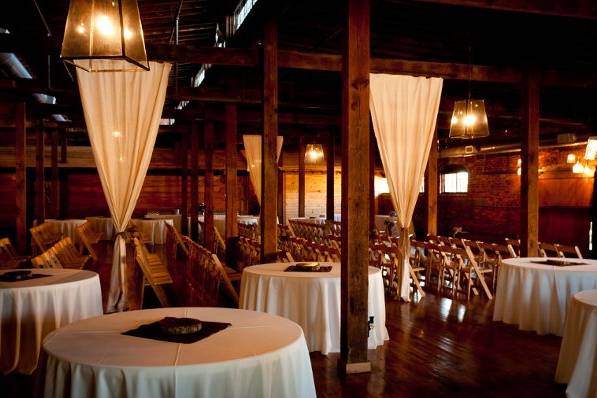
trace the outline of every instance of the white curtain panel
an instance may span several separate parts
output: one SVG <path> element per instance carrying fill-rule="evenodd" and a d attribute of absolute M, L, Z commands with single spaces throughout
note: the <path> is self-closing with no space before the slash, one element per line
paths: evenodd
<path fill-rule="evenodd" d="M 409 251 L 408 228 L 411 222 L 432 143 L 440 101 L 443 81 L 441 78 L 429 78 L 400 75 L 378 74 L 370 74 L 370 110 L 374 129 L 393 204 L 396 210 L 401 230 L 403 254 L 405 259 L 402 269 L 402 278 L 400 298 L 409 301 L 409 270 L 408 255 Z"/>
<path fill-rule="evenodd" d="M 247 162 L 247 166 L 252 184 L 254 188 L 258 201 L 259 205 L 261 205 L 261 182 L 262 146 L 261 142 L 262 136 L 260 135 L 243 135 L 243 139 L 245 151 L 245 155 Z M 276 161 L 278 161 L 280 156 L 283 143 L 283 136 L 277 136 L 277 156 Z"/>
<path fill-rule="evenodd" d="M 122 235 L 130 220 L 142 187 L 151 158 L 163 108 L 171 64 L 150 62 L 150 71 L 89 73 L 76 67 L 80 94 L 92 149 L 103 189 L 117 234 L 114 245 L 111 283 L 107 308 L 107 312 L 122 311 L 127 308 L 126 297 L 126 251 L 125 240 Z"/>

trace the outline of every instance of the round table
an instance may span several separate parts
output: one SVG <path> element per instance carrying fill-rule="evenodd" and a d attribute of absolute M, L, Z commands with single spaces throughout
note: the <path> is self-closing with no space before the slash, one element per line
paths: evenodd
<path fill-rule="evenodd" d="M 538 257 L 536 258 L 517 258 L 504 260 L 499 270 L 497 287 L 495 297 L 493 320 L 518 325 L 521 330 L 530 330 L 535 331 L 539 334 L 555 334 L 561 336 L 564 331 L 564 323 L 569 302 L 572 296 L 579 291 L 597 288 L 597 260 L 577 259 L 568 259 L 568 261 L 582 262 L 587 265 L 558 266 L 537 263 L 548 259 Z"/>
<path fill-rule="evenodd" d="M 571 300 L 569 311 L 567 316 L 565 330 L 560 351 L 556 375 L 556 382 L 568 384 L 566 395 L 571 398 L 578 397 L 597 397 L 597 290 L 588 290 L 575 294 Z"/>
<path fill-rule="evenodd" d="M 332 265 L 331 272 L 283 272 L 291 263 L 273 263 L 252 266 L 244 268 L 241 280 L 240 303 L 241 308 L 265 312 L 285 317 L 297 323 L 303 328 L 309 351 L 319 351 L 324 354 L 340 351 L 340 263 L 321 263 L 321 265 Z M 368 341 L 368 348 L 374 349 L 389 339 L 385 323 L 385 302 L 382 275 L 380 270 L 369 266 L 368 315 L 374 317 L 374 323 Z"/>
<path fill-rule="evenodd" d="M 103 314 L 100 283 L 98 275 L 94 272 L 68 269 L 42 269 L 33 271 L 34 274 L 47 276 L 16 282 L 0 282 L 0 342 L 1 346 L 0 369 L 3 374 L 14 372 L 30 374 L 36 369 L 41 346 L 44 337 L 55 329 L 81 319 L 97 316 Z M 5 270 L 1 274 L 12 270 Z"/>
<path fill-rule="evenodd" d="M 45 222 L 51 224 L 55 227 L 57 232 L 64 237 L 70 237 L 74 244 L 78 244 L 80 240 L 75 228 L 87 222 L 83 219 L 68 219 L 64 220 L 54 219 L 45 219 Z"/>
<path fill-rule="evenodd" d="M 175 397 L 315 397 L 315 390 L 309 356 L 300 327 L 286 319 L 256 312 L 223 308 L 165 308 L 117 313 L 78 322 L 57 330 L 49 335 L 43 343 L 48 356 L 45 387 L 45 397 L 75 396 L 80 397 L 124 396 L 153 397 L 162 396 Z M 176 317 L 189 317 L 207 321 L 232 323 L 230 327 L 192 344 L 182 344 L 130 336 L 122 333 L 148 323 L 157 321 L 167 316 Z"/>

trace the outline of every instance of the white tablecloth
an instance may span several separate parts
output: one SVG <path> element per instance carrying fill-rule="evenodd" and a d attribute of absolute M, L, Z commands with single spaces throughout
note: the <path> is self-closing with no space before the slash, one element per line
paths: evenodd
<path fill-rule="evenodd" d="M 176 231 L 181 232 L 181 228 L 182 216 L 179 214 L 159 214 L 149 213 L 144 216 L 145 219 L 160 220 L 172 220 L 173 224 L 173 226 L 178 230 Z"/>
<path fill-rule="evenodd" d="M 597 397 L 597 290 L 587 290 L 574 295 L 571 300 L 561 347 L 556 374 L 556 381 L 560 383 L 568 383 L 566 392 L 567 396 L 573 398 Z"/>
<path fill-rule="evenodd" d="M 64 220 L 52 219 L 46 219 L 45 222 L 52 224 L 58 233 L 59 232 L 64 237 L 70 237 L 74 244 L 79 242 L 79 237 L 76 231 L 76 227 L 85 223 L 87 221 L 83 219 L 68 219 Z"/>
<path fill-rule="evenodd" d="M 226 217 L 225 214 L 214 214 L 214 223 L 215 227 L 218 231 L 222 237 L 225 237 L 225 221 Z M 237 222 L 239 223 L 251 225 L 258 224 L 259 220 L 259 216 L 245 215 L 237 215 Z M 204 222 L 204 215 L 200 215 L 198 218 L 199 222 Z M 201 231 L 201 226 L 199 226 L 199 230 Z"/>
<path fill-rule="evenodd" d="M 55 329 L 81 319 L 97 316 L 103 314 L 100 284 L 98 276 L 95 272 L 65 269 L 45 269 L 32 271 L 36 274 L 52 275 L 51 276 L 16 282 L 0 282 L 0 340 L 1 346 L 0 369 L 4 375 L 13 372 L 29 374 L 35 370 L 43 338 Z"/>
<path fill-rule="evenodd" d="M 518 325 L 521 330 L 532 330 L 540 334 L 555 334 L 561 336 L 564 331 L 564 324 L 567 310 L 571 297 L 579 291 L 597 288 L 597 260 L 581 260 L 571 259 L 571 261 L 581 261 L 589 265 L 567 266 L 562 267 L 534 263 L 533 261 L 544 261 L 546 258 L 517 258 L 505 260 L 499 270 L 498 280 L 495 298 L 493 320 Z"/>
<path fill-rule="evenodd" d="M 44 348 L 48 355 L 45 389 L 45 398 L 70 396 L 75 397 L 281 397 L 315 397 L 315 392 L 310 360 L 300 326 L 282 318 L 256 312 L 222 308 L 166 308 L 112 314 L 79 322 L 58 330 L 48 336 L 44 342 Z M 191 317 L 207 321 L 228 322 L 233 326 L 192 344 L 179 344 L 123 335 L 121 333 L 161 319 L 166 316 Z"/>
<path fill-rule="evenodd" d="M 240 308 L 260 311 L 285 317 L 297 323 L 303 328 L 309 351 L 319 351 L 324 354 L 340 351 L 340 263 L 321 263 L 333 267 L 331 272 L 284 272 L 290 263 L 277 263 L 252 266 L 244 268 L 241 281 Z M 369 316 L 374 316 L 374 327 L 368 340 L 368 347 L 372 350 L 389 339 L 385 323 L 385 302 L 382 275 L 378 268 L 369 267 L 369 289 L 368 300 Z"/>

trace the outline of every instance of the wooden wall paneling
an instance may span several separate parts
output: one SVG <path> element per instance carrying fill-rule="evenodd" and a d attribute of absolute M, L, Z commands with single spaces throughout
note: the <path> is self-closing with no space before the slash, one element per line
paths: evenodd
<path fill-rule="evenodd" d="M 261 226 L 261 251 L 262 261 L 267 262 L 275 259 L 277 251 L 277 172 L 277 144 L 278 122 L 278 41 L 277 24 L 274 19 L 269 19 L 264 23 L 263 46 L 263 120 L 262 159 Z"/>
<path fill-rule="evenodd" d="M 285 199 L 286 191 L 285 193 L 284 171 L 283 167 L 284 161 L 284 150 L 282 149 L 278 163 L 278 199 L 277 197 L 278 205 L 278 222 L 281 224 L 286 224 L 286 218 Z"/>
<path fill-rule="evenodd" d="M 343 59 L 342 82 L 342 226 L 341 281 L 341 351 L 338 365 L 340 372 L 345 374 L 371 371 L 371 365 L 367 359 L 368 319 L 368 273 L 369 223 L 369 193 L 367 189 L 369 177 L 369 147 L 370 143 L 369 122 L 370 23 L 370 7 L 369 0 L 346 0 L 348 8 L 344 41 L 345 49 Z"/>

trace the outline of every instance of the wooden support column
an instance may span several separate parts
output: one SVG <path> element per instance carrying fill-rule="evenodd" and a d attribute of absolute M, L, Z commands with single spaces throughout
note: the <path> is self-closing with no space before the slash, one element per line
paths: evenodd
<path fill-rule="evenodd" d="M 438 162 L 439 152 L 437 130 L 437 128 L 434 133 L 434 136 L 429 155 L 425 176 L 426 215 L 427 223 L 426 231 L 428 235 L 437 235 L 438 199 L 439 180 L 438 179 Z"/>
<path fill-rule="evenodd" d="M 284 161 L 284 154 L 283 149 L 280 154 L 280 157 L 278 161 L 278 199 L 277 197 L 278 205 L 278 219 L 280 224 L 285 224 L 285 218 L 286 213 L 285 204 L 285 190 L 284 171 L 282 168 Z"/>
<path fill-rule="evenodd" d="M 298 163 L 298 217 L 305 217 L 305 145 L 304 136 L 300 135 L 299 140 Z"/>
<path fill-rule="evenodd" d="M 204 123 L 204 142 L 205 164 L 204 187 L 204 201 L 205 205 L 204 220 L 204 227 L 203 235 L 205 247 L 213 251 L 215 239 L 214 232 L 214 219 L 213 215 L 214 211 L 214 203 L 213 194 L 214 184 L 213 179 L 214 175 L 213 170 L 214 134 L 214 125 L 212 121 L 206 121 Z"/>
<path fill-rule="evenodd" d="M 335 169 L 335 145 L 334 132 L 330 131 L 328 138 L 326 156 L 326 220 L 330 221 L 334 221 L 334 212 L 335 214 L 334 205 L 334 191 Z"/>
<path fill-rule="evenodd" d="M 35 131 L 36 145 L 36 163 L 35 186 L 35 217 L 38 225 L 44 222 L 46 214 L 45 211 L 45 176 L 44 153 L 45 147 L 44 132 L 41 126 L 38 126 Z"/>
<path fill-rule="evenodd" d="M 61 136 L 61 142 L 60 159 L 60 163 L 67 163 L 67 155 L 68 137 L 66 131 L 62 131 Z"/>
<path fill-rule="evenodd" d="M 525 71 L 522 90 L 521 135 L 521 157 L 522 161 L 521 170 L 521 245 L 520 249 L 522 257 L 538 256 L 539 206 L 538 181 L 539 128 L 540 100 L 540 71 L 534 67 L 530 67 Z"/>
<path fill-rule="evenodd" d="M 59 185 L 60 181 L 59 170 L 58 165 L 59 161 L 58 152 L 59 138 L 59 134 L 58 130 L 53 130 L 51 134 L 51 192 L 50 197 L 51 205 L 50 210 L 51 208 L 50 214 L 55 218 L 60 218 L 60 189 Z"/>
<path fill-rule="evenodd" d="M 181 136 L 180 156 L 181 164 L 181 200 L 180 204 L 181 210 L 181 231 L 183 235 L 189 235 L 189 226 L 188 190 L 188 164 L 189 142 L 189 133 L 185 131 L 180 134 Z"/>
<path fill-rule="evenodd" d="M 369 237 L 369 194 L 368 189 L 370 173 L 369 148 L 370 144 L 369 121 L 370 22 L 370 9 L 369 0 L 347 0 L 348 9 L 345 32 L 345 52 L 343 58 L 342 80 L 343 84 L 342 103 L 342 233 L 341 272 L 341 339 L 339 365 L 340 372 L 345 373 L 369 372 L 372 366 L 367 360 L 368 319 L 368 259 Z"/>
<path fill-rule="evenodd" d="M 27 250 L 27 192 L 26 169 L 26 106 L 24 102 L 16 103 L 15 120 L 15 131 L 16 135 L 15 150 L 15 172 L 16 194 L 16 244 L 20 254 L 24 254 Z"/>
<path fill-rule="evenodd" d="M 375 187 L 374 183 L 375 173 L 376 140 L 371 123 L 370 126 L 370 135 L 369 158 L 369 201 L 370 208 L 369 225 L 369 232 L 371 236 L 375 236 L 376 230 L 375 218 L 376 214 L 375 197 Z"/>
<path fill-rule="evenodd" d="M 191 145 L 191 153 L 190 160 L 191 164 L 190 183 L 190 228 L 191 226 L 190 235 L 192 240 L 197 241 L 199 236 L 198 211 L 199 196 L 198 193 L 198 158 L 199 136 L 199 127 L 197 121 L 193 121 L 191 125 L 190 137 Z"/>
<path fill-rule="evenodd" d="M 277 144 L 278 122 L 278 48 L 277 25 L 273 18 L 264 23 L 263 46 L 263 122 L 262 155 L 261 210 L 261 220 L 260 224 L 261 234 L 261 254 L 263 262 L 274 261 L 277 253 L 277 224 L 276 220 L 277 210 Z"/>
<path fill-rule="evenodd" d="M 230 244 L 235 244 L 229 240 L 239 235 L 237 221 L 238 206 L 237 167 L 237 104 L 227 104 L 226 108 L 226 191 L 225 231 L 227 246 L 228 250 Z"/>

